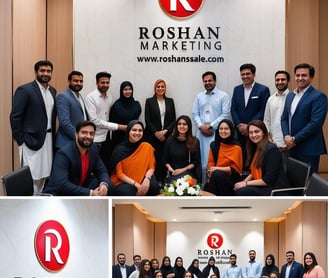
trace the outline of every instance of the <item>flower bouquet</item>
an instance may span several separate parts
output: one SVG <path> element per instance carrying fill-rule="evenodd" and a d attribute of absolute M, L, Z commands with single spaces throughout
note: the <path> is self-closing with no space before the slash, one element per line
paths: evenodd
<path fill-rule="evenodd" d="M 199 196 L 201 191 L 200 185 L 196 184 L 197 180 L 193 178 L 189 175 L 186 175 L 174 180 L 167 184 L 166 183 L 163 189 L 162 188 L 162 193 L 166 196 Z"/>

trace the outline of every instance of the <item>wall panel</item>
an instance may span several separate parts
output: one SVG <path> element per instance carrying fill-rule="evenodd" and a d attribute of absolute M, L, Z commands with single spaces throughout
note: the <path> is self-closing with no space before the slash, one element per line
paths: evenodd
<path fill-rule="evenodd" d="M 11 0 L 5 0 L 0 2 L 0 26 L 2 26 L 0 34 L 0 73 L 0 82 L 1 86 L 0 97 L 0 132 L 1 136 L 0 145 L 0 176 L 11 171 L 12 167 L 12 148 L 11 131 L 9 121 L 9 117 L 12 99 L 12 66 L 12 9 Z M 0 195 L 2 195 L 2 186 L 0 186 Z"/>

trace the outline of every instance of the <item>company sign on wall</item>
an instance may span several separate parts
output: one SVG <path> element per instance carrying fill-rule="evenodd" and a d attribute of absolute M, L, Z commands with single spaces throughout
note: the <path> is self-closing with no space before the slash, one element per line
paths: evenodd
<path fill-rule="evenodd" d="M 38 228 L 35 234 L 35 252 L 38 259 L 42 267 L 51 272 L 57 272 L 64 268 L 67 262 L 69 256 L 70 246 L 69 242 L 69 238 L 65 229 L 60 223 L 54 220 L 49 220 L 42 223 Z"/>
<path fill-rule="evenodd" d="M 196 257 L 200 262 L 201 269 L 207 264 L 210 257 L 214 257 L 218 266 L 223 270 L 229 263 L 229 256 L 232 254 L 237 254 L 237 265 L 244 265 L 248 260 L 248 250 L 255 249 L 257 253 L 257 258 L 261 261 L 263 257 L 263 249 L 264 245 L 263 236 L 263 223 L 173 223 L 169 223 L 167 227 L 168 234 L 167 241 L 167 253 L 173 261 L 176 257 L 181 256 L 184 260 L 184 265 L 188 266 Z M 179 241 L 179 245 L 175 244 Z"/>
<path fill-rule="evenodd" d="M 74 54 L 75 68 L 84 72 L 84 94 L 94 90 L 96 73 L 103 70 L 111 71 L 112 75 L 110 92 L 118 98 L 120 83 L 124 80 L 130 80 L 134 86 L 134 96 L 143 105 L 146 98 L 152 96 L 154 80 L 162 78 L 167 82 L 167 95 L 174 98 L 177 115 L 186 114 L 190 116 L 195 95 L 204 89 L 201 78 L 202 73 L 208 70 L 216 72 L 218 76 L 218 87 L 231 94 L 233 87 L 240 83 L 239 68 L 241 64 L 251 62 L 257 66 L 257 81 L 274 88 L 273 78 L 275 70 L 284 68 L 284 34 L 285 27 L 284 16 L 285 0 L 233 0 L 113 0 L 109 1 L 94 0 L 91 6 L 88 0 L 80 0 L 74 2 Z"/>

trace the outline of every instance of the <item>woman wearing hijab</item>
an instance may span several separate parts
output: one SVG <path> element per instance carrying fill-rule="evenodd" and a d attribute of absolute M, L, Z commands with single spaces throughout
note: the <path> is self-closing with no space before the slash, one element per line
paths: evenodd
<path fill-rule="evenodd" d="M 188 174 L 197 179 L 200 179 L 201 165 L 200 148 L 199 141 L 192 133 L 192 123 L 190 118 L 185 115 L 181 115 L 176 121 L 176 125 L 172 135 L 168 139 L 165 144 L 163 155 L 163 159 L 166 167 L 167 167 L 170 176 L 169 179 L 177 179 L 183 175 Z"/>
<path fill-rule="evenodd" d="M 208 278 L 213 274 L 214 274 L 218 277 L 216 278 L 220 278 L 220 272 L 218 268 L 218 267 L 215 266 L 215 258 L 212 256 L 211 256 L 208 261 L 208 263 L 205 267 L 202 272 L 203 272 L 203 276 L 204 278 Z"/>
<path fill-rule="evenodd" d="M 234 127 L 232 121 L 225 119 L 219 123 L 215 136 L 215 140 L 210 144 L 210 148 L 208 160 L 208 167 L 207 171 L 209 178 L 209 183 L 205 186 L 205 190 L 219 196 L 231 196 L 235 195 L 233 188 L 235 183 L 241 180 L 241 174 L 243 167 L 243 163 L 242 150 L 241 146 L 234 136 Z"/>
<path fill-rule="evenodd" d="M 279 270 L 277 266 L 275 264 L 275 259 L 273 255 L 271 254 L 270 254 L 266 256 L 265 262 L 265 266 L 263 267 L 261 277 L 264 278 L 266 277 L 269 278 L 272 272 L 277 271 L 275 272 L 279 272 Z"/>
<path fill-rule="evenodd" d="M 145 104 L 145 120 L 146 124 L 145 135 L 145 140 L 151 144 L 155 149 L 156 164 L 155 175 L 158 181 L 163 183 L 166 176 L 166 168 L 163 162 L 163 152 L 165 143 L 167 139 L 172 133 L 175 124 L 176 116 L 174 101 L 173 99 L 166 96 L 166 84 L 164 80 L 160 79 L 155 81 L 154 88 L 154 94 L 151 98 L 147 98 Z"/>
<path fill-rule="evenodd" d="M 162 273 L 163 278 L 171 278 L 175 277 L 174 270 L 173 272 L 173 267 L 171 266 L 171 262 L 170 257 L 166 256 L 164 256 L 162 260 L 162 264 L 160 268 L 160 269 Z"/>
<path fill-rule="evenodd" d="M 183 278 L 184 274 L 186 271 L 183 265 L 183 261 L 182 257 L 178 257 L 175 259 L 175 263 L 173 267 L 173 271 L 175 275 L 175 278 Z"/>
<path fill-rule="evenodd" d="M 188 271 L 192 273 L 193 274 L 193 278 L 203 278 L 203 274 L 201 270 L 199 268 L 199 261 L 198 259 L 194 259 L 188 269 Z"/>
<path fill-rule="evenodd" d="M 139 119 L 141 112 L 141 106 L 139 102 L 134 99 L 133 94 L 133 86 L 131 82 L 127 81 L 123 81 L 120 86 L 120 97 L 114 103 L 110 110 L 109 122 L 113 122 L 118 123 L 123 125 L 127 125 L 130 121 Z M 112 137 L 111 142 L 112 150 L 114 150 L 116 146 L 120 143 L 124 141 L 125 136 L 125 132 L 120 130 L 112 131 Z"/>
<path fill-rule="evenodd" d="M 249 122 L 247 129 L 249 136 L 246 143 L 246 150 L 247 154 L 246 161 L 246 167 L 250 169 L 250 174 L 242 181 L 238 182 L 234 185 L 234 189 L 239 196 L 263 196 L 270 195 L 272 189 L 287 188 L 288 186 L 288 181 L 283 166 L 282 156 L 276 144 L 270 142 L 268 131 L 263 121 L 259 120 L 253 120 Z"/>
<path fill-rule="evenodd" d="M 139 196 L 148 195 L 153 196 L 159 194 L 159 186 L 157 181 L 154 177 L 155 160 L 153 147 L 148 143 L 142 141 L 144 131 L 144 127 L 141 121 L 133 120 L 128 124 L 125 139 L 122 143 L 118 145 L 113 154 L 109 169 L 109 174 L 115 186 L 113 192 L 113 196 Z"/>

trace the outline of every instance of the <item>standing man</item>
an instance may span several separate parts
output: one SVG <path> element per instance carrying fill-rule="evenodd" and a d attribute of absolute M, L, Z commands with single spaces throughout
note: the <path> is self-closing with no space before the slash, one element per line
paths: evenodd
<path fill-rule="evenodd" d="M 120 252 L 117 256 L 117 261 L 118 263 L 112 267 L 112 278 L 128 278 L 131 273 L 132 273 L 132 268 L 131 270 L 130 266 L 126 265 L 126 258 L 125 254 L 121 253 Z"/>
<path fill-rule="evenodd" d="M 67 144 L 56 152 L 53 166 L 49 181 L 43 192 L 61 196 L 106 196 L 109 191 L 110 187 L 114 186 L 110 180 L 106 169 L 101 159 L 100 159 L 97 147 L 93 143 L 94 136 L 96 127 L 91 121 L 82 121 L 76 125 L 75 141 Z"/>
<path fill-rule="evenodd" d="M 230 264 L 230 265 L 226 267 L 223 274 L 223 278 L 242 278 L 242 270 L 241 268 L 237 266 L 236 262 L 237 256 L 236 254 L 231 254 L 229 258 Z"/>
<path fill-rule="evenodd" d="M 109 117 L 110 109 L 113 103 L 112 96 L 107 93 L 110 86 L 110 82 L 111 74 L 107 72 L 100 72 L 96 74 L 96 81 L 97 89 L 87 95 L 85 99 L 86 107 L 89 118 L 97 127 L 95 135 L 94 141 L 98 146 L 100 153 L 100 155 L 106 165 L 110 157 L 110 152 L 107 139 L 106 141 L 107 135 L 109 130 L 119 130 L 126 131 L 126 125 L 122 125 L 115 123 L 109 122 Z"/>
<path fill-rule="evenodd" d="M 294 158 L 302 161 L 311 165 L 311 172 L 317 172 L 321 155 L 327 153 L 325 142 L 322 129 L 327 113 L 327 96 L 310 85 L 314 77 L 315 71 L 314 67 L 308 64 L 299 64 L 294 68 L 295 78 L 297 88 L 292 92 L 287 95 L 284 109 L 281 120 L 282 129 L 285 142 L 289 149 L 289 155 Z"/>
<path fill-rule="evenodd" d="M 133 258 L 133 265 L 130 266 L 131 270 L 134 271 L 139 269 L 140 261 L 141 263 L 141 256 L 139 255 L 134 255 Z"/>
<path fill-rule="evenodd" d="M 196 136 L 200 142 L 200 146 L 202 162 L 202 184 L 206 183 L 205 182 L 206 176 L 206 169 L 208 161 L 208 156 L 210 144 L 214 139 L 214 135 L 220 121 L 229 117 L 230 111 L 230 99 L 228 94 L 220 90 L 216 87 L 216 73 L 208 71 L 203 74 L 202 78 L 205 89 L 205 91 L 199 93 L 196 97 L 193 108 L 192 115 L 194 121 L 197 127 Z"/>
<path fill-rule="evenodd" d="M 260 278 L 261 276 L 262 271 L 262 267 L 261 263 L 256 261 L 256 251 L 254 250 L 250 250 L 249 253 L 249 261 L 246 265 L 243 270 L 243 277 L 246 278 Z"/>
<path fill-rule="evenodd" d="M 277 90 L 274 94 L 270 96 L 267 102 L 264 115 L 264 122 L 266 126 L 271 137 L 273 143 L 275 143 L 283 155 L 283 161 L 286 162 L 287 156 L 287 152 L 288 148 L 284 140 L 284 137 L 282 133 L 281 122 L 281 116 L 284 108 L 286 96 L 288 93 L 288 84 L 290 80 L 290 75 L 287 71 L 282 70 L 275 72 L 275 85 Z"/>
<path fill-rule="evenodd" d="M 248 123 L 252 120 L 263 120 L 266 103 L 270 95 L 270 92 L 268 87 L 256 82 L 255 81 L 256 71 L 256 67 L 252 64 L 244 64 L 240 66 L 240 74 L 243 84 L 235 87 L 233 92 L 231 108 L 231 115 L 234 123 L 237 129 L 238 139 L 243 147 L 244 153 L 244 160 L 246 159 L 245 154 L 245 146 L 248 135 L 247 127 Z"/>
<path fill-rule="evenodd" d="M 10 116 L 10 122 L 12 131 L 12 135 L 19 147 L 20 162 L 22 166 L 29 165 L 34 183 L 34 192 L 41 192 L 45 182 L 50 174 L 52 164 L 55 139 L 56 107 L 55 99 L 56 89 L 49 85 L 52 75 L 53 69 L 53 65 L 50 61 L 44 60 L 40 60 L 34 66 L 35 76 L 35 80 L 31 82 L 18 87 L 14 95 L 12 109 Z"/>
<path fill-rule="evenodd" d="M 83 74 L 78 71 L 72 71 L 68 76 L 68 88 L 57 96 L 57 105 L 59 124 L 59 128 L 57 134 L 56 142 L 56 146 L 58 149 L 62 147 L 69 142 L 75 141 L 75 129 L 77 124 L 82 121 L 87 120 L 87 116 L 83 98 L 80 92 L 83 87 Z"/>
<path fill-rule="evenodd" d="M 287 251 L 286 253 L 286 257 L 287 263 L 282 266 L 281 271 L 281 278 L 303 278 L 303 265 L 295 261 L 295 255 L 293 251 Z"/>

